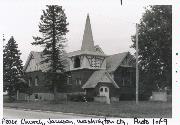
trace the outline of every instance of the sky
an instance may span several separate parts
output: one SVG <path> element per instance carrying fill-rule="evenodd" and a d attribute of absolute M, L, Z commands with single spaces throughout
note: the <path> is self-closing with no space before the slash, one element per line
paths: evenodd
<path fill-rule="evenodd" d="M 23 0 L 12 0 L 14 1 L 6 0 L 2 0 L 0 3 L 0 38 L 2 42 L 2 34 L 4 34 L 6 41 L 2 44 L 4 45 L 7 43 L 11 36 L 13 36 L 17 43 L 20 51 L 22 53 L 21 57 L 24 65 L 28 56 L 31 51 L 41 51 L 44 49 L 39 46 L 32 46 L 31 43 L 34 42 L 32 36 L 38 36 L 42 35 L 38 31 L 38 25 L 40 21 L 40 17 L 43 9 L 47 9 L 45 5 L 54 4 L 61 5 L 65 11 L 69 25 L 68 27 L 69 31 L 66 36 L 67 40 L 68 40 L 66 50 L 68 52 L 78 50 L 81 48 L 83 33 L 85 26 L 85 21 L 88 13 L 89 13 L 94 41 L 95 45 L 99 45 L 105 53 L 105 54 L 110 55 L 122 52 L 129 51 L 134 54 L 134 50 L 130 46 L 132 45 L 131 36 L 135 34 L 135 24 L 139 22 L 142 16 L 145 11 L 145 7 L 151 4 L 145 0 L 143 2 L 139 2 L 139 0 L 123 0 L 123 5 L 120 4 L 120 0 L 103 0 L 52 0 L 29 0 L 31 1 Z"/>

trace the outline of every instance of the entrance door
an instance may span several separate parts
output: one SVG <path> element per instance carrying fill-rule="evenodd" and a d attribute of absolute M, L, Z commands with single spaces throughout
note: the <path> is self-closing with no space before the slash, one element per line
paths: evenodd
<path fill-rule="evenodd" d="M 105 86 L 101 86 L 99 89 L 100 96 L 104 96 L 108 98 L 109 100 L 109 88 Z"/>

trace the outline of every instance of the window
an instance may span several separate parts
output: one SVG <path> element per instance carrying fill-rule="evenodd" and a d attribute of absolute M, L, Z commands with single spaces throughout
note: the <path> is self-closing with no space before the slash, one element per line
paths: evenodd
<path fill-rule="evenodd" d="M 38 86 L 38 82 L 39 80 L 37 76 L 35 78 L 35 86 Z"/>
<path fill-rule="evenodd" d="M 103 88 L 100 88 L 100 92 L 103 92 Z"/>
<path fill-rule="evenodd" d="M 68 76 L 67 80 L 67 84 L 70 84 L 70 80 Z"/>
<path fill-rule="evenodd" d="M 81 79 L 77 78 L 79 79 L 76 79 L 76 85 L 81 85 Z"/>
<path fill-rule="evenodd" d="M 123 77 L 122 82 L 122 86 L 125 86 L 125 79 Z"/>
<path fill-rule="evenodd" d="M 108 92 L 108 90 L 109 89 L 105 88 L 105 92 Z"/>
<path fill-rule="evenodd" d="M 75 57 L 74 62 L 74 68 L 76 68 L 80 67 L 80 58 L 79 57 Z"/>
<path fill-rule="evenodd" d="M 31 86 L 32 78 L 30 78 L 29 77 L 28 82 L 29 88 Z"/>
<path fill-rule="evenodd" d="M 66 84 L 68 85 L 72 85 L 72 81 L 71 76 L 68 76 L 66 80 Z"/>
<path fill-rule="evenodd" d="M 133 73 L 130 69 L 129 74 L 129 84 L 131 87 L 133 80 Z"/>
<path fill-rule="evenodd" d="M 78 84 L 81 85 L 81 80 L 79 78 Z"/>

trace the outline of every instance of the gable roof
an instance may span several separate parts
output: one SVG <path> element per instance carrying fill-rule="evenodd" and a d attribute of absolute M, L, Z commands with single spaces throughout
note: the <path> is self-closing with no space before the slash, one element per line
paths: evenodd
<path fill-rule="evenodd" d="M 39 52 L 31 51 L 23 68 L 23 71 L 28 72 L 36 71 L 40 71 L 41 70 L 42 72 L 46 72 L 51 68 L 49 67 L 50 63 L 41 63 L 45 58 L 46 60 L 46 55 L 43 55 L 43 52 Z M 65 68 L 66 71 L 70 70 L 69 69 L 69 65 L 68 61 L 66 61 Z M 31 60 L 33 63 L 33 67 L 29 68 L 28 65 L 29 67 Z M 66 59 L 67 59 L 67 54 L 64 54 L 63 58 Z"/>
<path fill-rule="evenodd" d="M 31 60 L 31 59 L 35 59 L 34 62 L 36 64 L 40 64 L 41 60 L 42 62 L 42 57 L 41 56 L 42 52 L 39 52 L 31 51 L 24 66 L 23 69 L 25 72 L 28 67 Z"/>
<path fill-rule="evenodd" d="M 95 88 L 96 86 L 99 82 L 103 82 L 113 84 L 115 88 L 119 88 L 119 87 L 116 83 L 111 77 L 109 73 L 105 70 L 99 70 L 97 71 L 96 71 L 92 74 L 88 80 L 82 87 L 83 89 L 88 88 Z"/>
<path fill-rule="evenodd" d="M 121 64 L 124 59 L 129 53 L 130 52 L 122 52 L 124 53 L 120 53 L 109 56 L 106 58 L 106 67 L 108 72 L 112 72 L 116 70 Z"/>

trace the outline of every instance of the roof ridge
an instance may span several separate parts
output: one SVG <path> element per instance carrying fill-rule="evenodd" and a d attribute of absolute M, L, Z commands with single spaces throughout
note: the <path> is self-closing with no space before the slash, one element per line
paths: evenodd
<path fill-rule="evenodd" d="M 125 53 L 131 53 L 128 51 L 124 52 L 122 52 L 111 55 L 107 55 L 109 56 L 107 57 L 117 55 Z"/>
<path fill-rule="evenodd" d="M 38 53 L 42 53 L 44 51 L 30 51 L 30 53 L 33 52 Z"/>
<path fill-rule="evenodd" d="M 116 70 L 121 64 L 124 59 L 129 53 L 130 52 L 122 52 L 124 53 L 120 53 L 112 55 L 107 57 L 107 63 L 106 67 L 108 71 L 112 72 Z"/>

